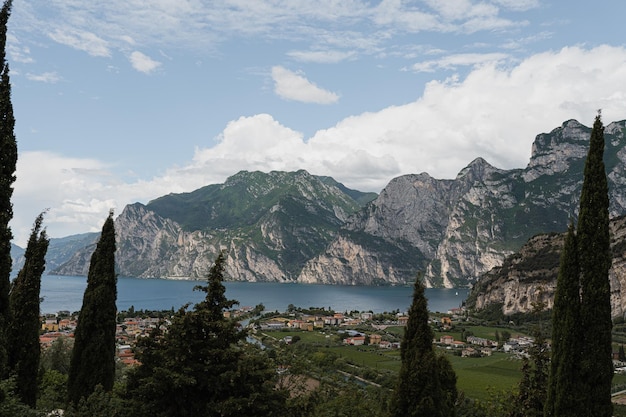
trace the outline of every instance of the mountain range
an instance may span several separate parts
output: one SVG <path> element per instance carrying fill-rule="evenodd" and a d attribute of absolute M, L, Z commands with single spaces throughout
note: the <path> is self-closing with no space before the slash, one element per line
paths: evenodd
<path fill-rule="evenodd" d="M 137 277 L 192 278 L 204 276 L 220 250 L 228 253 L 227 275 L 232 280 L 361 285 L 401 285 L 412 282 L 421 270 L 429 287 L 460 287 L 474 285 L 483 274 L 501 265 L 537 234 L 565 231 L 570 220 L 576 219 L 585 158 L 591 129 L 571 119 L 550 132 L 536 135 L 528 165 L 524 168 L 508 170 L 495 168 L 482 158 L 474 159 L 453 179 L 436 179 L 425 173 L 404 175 L 393 179 L 378 195 L 349 189 L 331 178 L 312 175 L 305 171 L 289 172 L 239 172 L 220 184 L 209 185 L 189 193 L 165 195 L 146 204 L 137 203 L 126 206 L 116 220 L 118 251 L 116 258 L 120 275 Z M 626 213 L 626 121 L 611 123 L 605 127 L 605 159 L 610 191 L 610 215 L 615 218 Z M 53 274 L 86 275 L 97 235 L 81 235 L 63 239 L 52 239 L 47 270 Z"/>

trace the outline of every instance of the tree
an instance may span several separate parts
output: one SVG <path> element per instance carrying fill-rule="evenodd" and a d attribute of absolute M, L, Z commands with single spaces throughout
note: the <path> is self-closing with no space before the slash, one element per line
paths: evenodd
<path fill-rule="evenodd" d="M 81 398 L 88 398 L 99 384 L 107 392 L 112 389 L 115 375 L 115 346 L 117 279 L 115 271 L 115 252 L 116 248 L 113 215 L 111 211 L 103 226 L 99 241 L 91 258 L 87 281 L 87 287 L 84 294 L 82 307 L 79 315 L 68 378 L 68 396 L 69 402 L 77 406 Z"/>
<path fill-rule="evenodd" d="M 609 269 L 611 265 L 608 184 L 603 160 L 604 148 L 604 129 L 599 111 L 592 129 L 588 153 L 585 163 L 583 183 L 580 200 L 579 214 L 576 235 L 570 225 L 562 255 L 553 312 L 553 345 L 551 371 L 548 386 L 548 399 L 545 411 L 546 416 L 583 416 L 608 417 L 612 416 L 611 383 L 613 377 L 611 333 L 612 328 L 610 294 Z"/>
<path fill-rule="evenodd" d="M 208 275 L 208 285 L 195 288 L 207 293 L 205 299 L 190 310 L 185 305 L 176 312 L 165 334 L 159 328 L 138 343 L 137 357 L 141 364 L 129 373 L 126 392 L 127 408 L 132 416 L 237 416 L 241 415 L 260 416 L 280 415 L 286 400 L 286 392 L 275 389 L 277 375 L 273 366 L 264 352 L 257 348 L 243 343 L 247 333 L 240 329 L 236 321 L 224 317 L 224 312 L 238 302 L 226 298 L 223 283 L 224 255 L 220 253 Z"/>
<path fill-rule="evenodd" d="M 545 417 L 558 417 L 575 416 L 582 411 L 581 397 L 580 352 L 581 329 L 580 324 L 580 296 L 578 250 L 577 240 L 573 224 L 570 224 L 561 256 L 552 313 L 551 359 L 545 411 Z"/>
<path fill-rule="evenodd" d="M 611 262 L 609 227 L 609 209 L 608 186 L 603 158 L 604 150 L 604 128 L 602 124 L 600 113 L 597 114 L 592 130 L 588 154 L 585 164 L 577 230 L 578 251 L 580 271 L 581 305 L 580 327 L 584 330 L 582 334 L 583 345 L 581 362 L 582 380 L 586 385 L 583 391 L 587 413 L 595 417 L 610 417 L 612 413 L 611 392 L 611 383 L 613 375 L 611 335 L 612 328 L 609 278 L 608 274 Z"/>
<path fill-rule="evenodd" d="M 40 323 L 40 297 L 41 277 L 45 268 L 45 257 L 47 252 L 49 241 L 45 230 L 41 230 L 43 219 L 43 213 L 37 217 L 30 236 L 25 254 L 25 264 L 12 284 L 10 295 L 11 321 L 8 331 L 8 364 L 11 374 L 15 377 L 16 393 L 23 402 L 32 407 L 36 406 L 37 392 L 37 378 L 39 369 L 40 349 L 39 337 Z"/>
<path fill-rule="evenodd" d="M 546 400 L 546 394 L 549 375 L 549 358 L 548 347 L 540 317 L 546 305 L 541 299 L 542 297 L 541 291 L 539 297 L 540 301 L 533 303 L 533 308 L 532 313 L 537 316 L 539 320 L 537 325 L 532 326 L 531 333 L 534 338 L 534 342 L 529 349 L 529 355 L 523 359 L 522 372 L 522 378 L 519 385 L 519 392 L 514 401 L 515 406 L 509 416 L 512 417 L 543 417 Z"/>
<path fill-rule="evenodd" d="M 402 362 L 399 375 L 399 381 L 395 391 L 392 403 L 392 416 L 417 416 L 442 417 L 454 415 L 454 405 L 457 396 L 456 385 L 456 377 L 449 362 L 445 357 L 438 357 L 433 347 L 434 334 L 428 322 L 427 301 L 424 294 L 424 287 L 419 276 L 415 283 L 412 303 L 409 310 L 409 318 L 401 345 L 401 358 Z"/>
<path fill-rule="evenodd" d="M 11 86 L 9 76 L 9 66 L 6 60 L 6 47 L 7 25 L 11 10 L 12 0 L 6 0 L 0 12 L 0 146 L 0 377 L 6 377 L 8 372 L 7 363 L 7 337 L 6 333 L 10 318 L 9 296 L 10 278 L 12 263 L 10 252 L 11 246 L 12 234 L 9 223 L 13 216 L 13 209 L 11 201 L 17 161 L 17 145 L 14 133 L 15 122 L 11 98 Z"/>

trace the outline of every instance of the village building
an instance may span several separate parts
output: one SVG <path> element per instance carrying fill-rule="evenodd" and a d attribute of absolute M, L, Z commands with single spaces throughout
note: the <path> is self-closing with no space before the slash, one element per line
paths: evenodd
<path fill-rule="evenodd" d="M 349 345 L 357 346 L 364 345 L 365 343 L 366 337 L 364 336 L 354 336 L 347 338 L 343 339 L 343 343 Z"/>

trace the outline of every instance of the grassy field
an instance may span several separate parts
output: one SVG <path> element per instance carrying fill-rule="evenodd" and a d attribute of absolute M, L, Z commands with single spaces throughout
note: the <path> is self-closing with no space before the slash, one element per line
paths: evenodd
<path fill-rule="evenodd" d="M 463 358 L 446 351 L 442 351 L 447 355 L 457 376 L 457 388 L 471 398 L 482 400 L 488 400 L 493 394 L 511 390 L 517 387 L 521 378 L 521 368 L 522 362 L 511 355 L 496 351 L 492 356 L 477 358 Z M 312 332 L 294 331 L 270 331 L 256 336 L 268 336 L 273 340 L 279 340 L 287 336 L 297 336 L 301 339 L 297 342 L 313 345 L 322 351 L 331 352 L 355 366 L 375 370 L 387 370 L 398 373 L 401 365 L 399 350 L 384 350 L 374 346 L 346 346 L 340 344 L 340 339 L 336 334 L 324 333 L 317 331 Z M 475 336 L 493 339 L 496 330 L 502 331 L 502 329 L 491 327 L 475 326 L 470 329 Z M 614 384 L 626 387 L 626 375 L 615 375 Z M 437 339 L 441 334 L 450 334 L 457 340 L 461 337 L 455 332 L 442 332 L 436 334 Z M 510 332 L 515 335 L 518 333 Z"/>
<path fill-rule="evenodd" d="M 505 353 L 496 352 L 491 357 L 471 358 L 462 358 L 458 356 L 449 355 L 448 357 L 457 375 L 457 388 L 462 391 L 469 397 L 483 400 L 489 398 L 489 391 L 500 391 L 513 389 L 518 385 L 521 377 L 521 361 Z"/>

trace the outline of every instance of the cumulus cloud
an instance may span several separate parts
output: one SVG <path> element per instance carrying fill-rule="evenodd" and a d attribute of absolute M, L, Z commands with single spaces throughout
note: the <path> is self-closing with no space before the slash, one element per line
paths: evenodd
<path fill-rule="evenodd" d="M 79 160 L 48 153 L 20 153 L 14 197 L 15 205 L 14 234 L 27 237 L 34 218 L 42 209 L 51 208 L 46 221 L 53 237 L 57 230 L 80 232 L 99 229 L 111 206 L 120 212 L 124 205 L 137 201 L 143 202 L 171 192 L 191 191 L 207 184 L 221 182 L 240 170 L 291 170 L 305 169 L 314 174 L 331 176 L 350 187 L 366 191 L 380 191 L 392 178 L 404 174 L 426 172 L 437 178 L 453 178 L 476 157 L 483 157 L 494 166 L 505 169 L 522 168 L 528 163 L 532 142 L 537 134 L 550 131 L 568 119 L 576 119 L 590 127 L 597 111 L 601 107 L 605 124 L 623 119 L 626 103 L 626 48 L 602 46 L 592 49 L 573 47 L 535 55 L 512 67 L 505 68 L 493 63 L 474 68 L 465 79 L 434 80 L 427 84 L 422 96 L 413 102 L 347 118 L 307 138 L 267 114 L 239 118 L 227 124 L 213 146 L 196 149 L 188 164 L 168 169 L 164 174 L 150 180 L 125 181 L 113 167 L 96 160 Z"/>
<path fill-rule="evenodd" d="M 329 104 L 335 103 L 339 100 L 339 96 L 335 93 L 321 88 L 311 82 L 300 73 L 293 72 L 280 66 L 274 66 L 271 73 L 275 86 L 274 90 L 277 95 L 283 99 L 297 101 L 306 103 Z"/>
<path fill-rule="evenodd" d="M 615 88 L 626 83 L 626 49 L 604 46 L 590 50 L 574 47 L 535 55 L 513 67 L 502 67 L 492 62 L 474 68 L 465 79 L 450 78 L 428 82 L 422 97 L 411 103 L 346 118 L 334 126 L 318 132 L 306 140 L 302 134 L 282 125 L 269 115 L 246 116 L 230 122 L 218 139 L 217 146 L 198 150 L 190 167 L 195 172 L 218 172 L 224 178 L 240 169 L 279 170 L 307 169 L 316 174 L 330 175 L 354 188 L 378 191 L 394 176 L 410 173 L 427 172 L 438 178 L 452 178 L 476 157 L 483 157 L 497 167 L 507 169 L 524 167 L 528 163 L 532 142 L 537 134 L 551 130 L 572 117 L 590 126 L 598 108 L 602 108 L 604 120 L 608 122 L 621 119 L 626 105 L 626 93 Z"/>
<path fill-rule="evenodd" d="M 130 54 L 129 59 L 134 69 L 140 72 L 148 74 L 152 72 L 161 66 L 161 62 L 154 60 L 148 56 L 138 51 L 135 51 Z"/>

